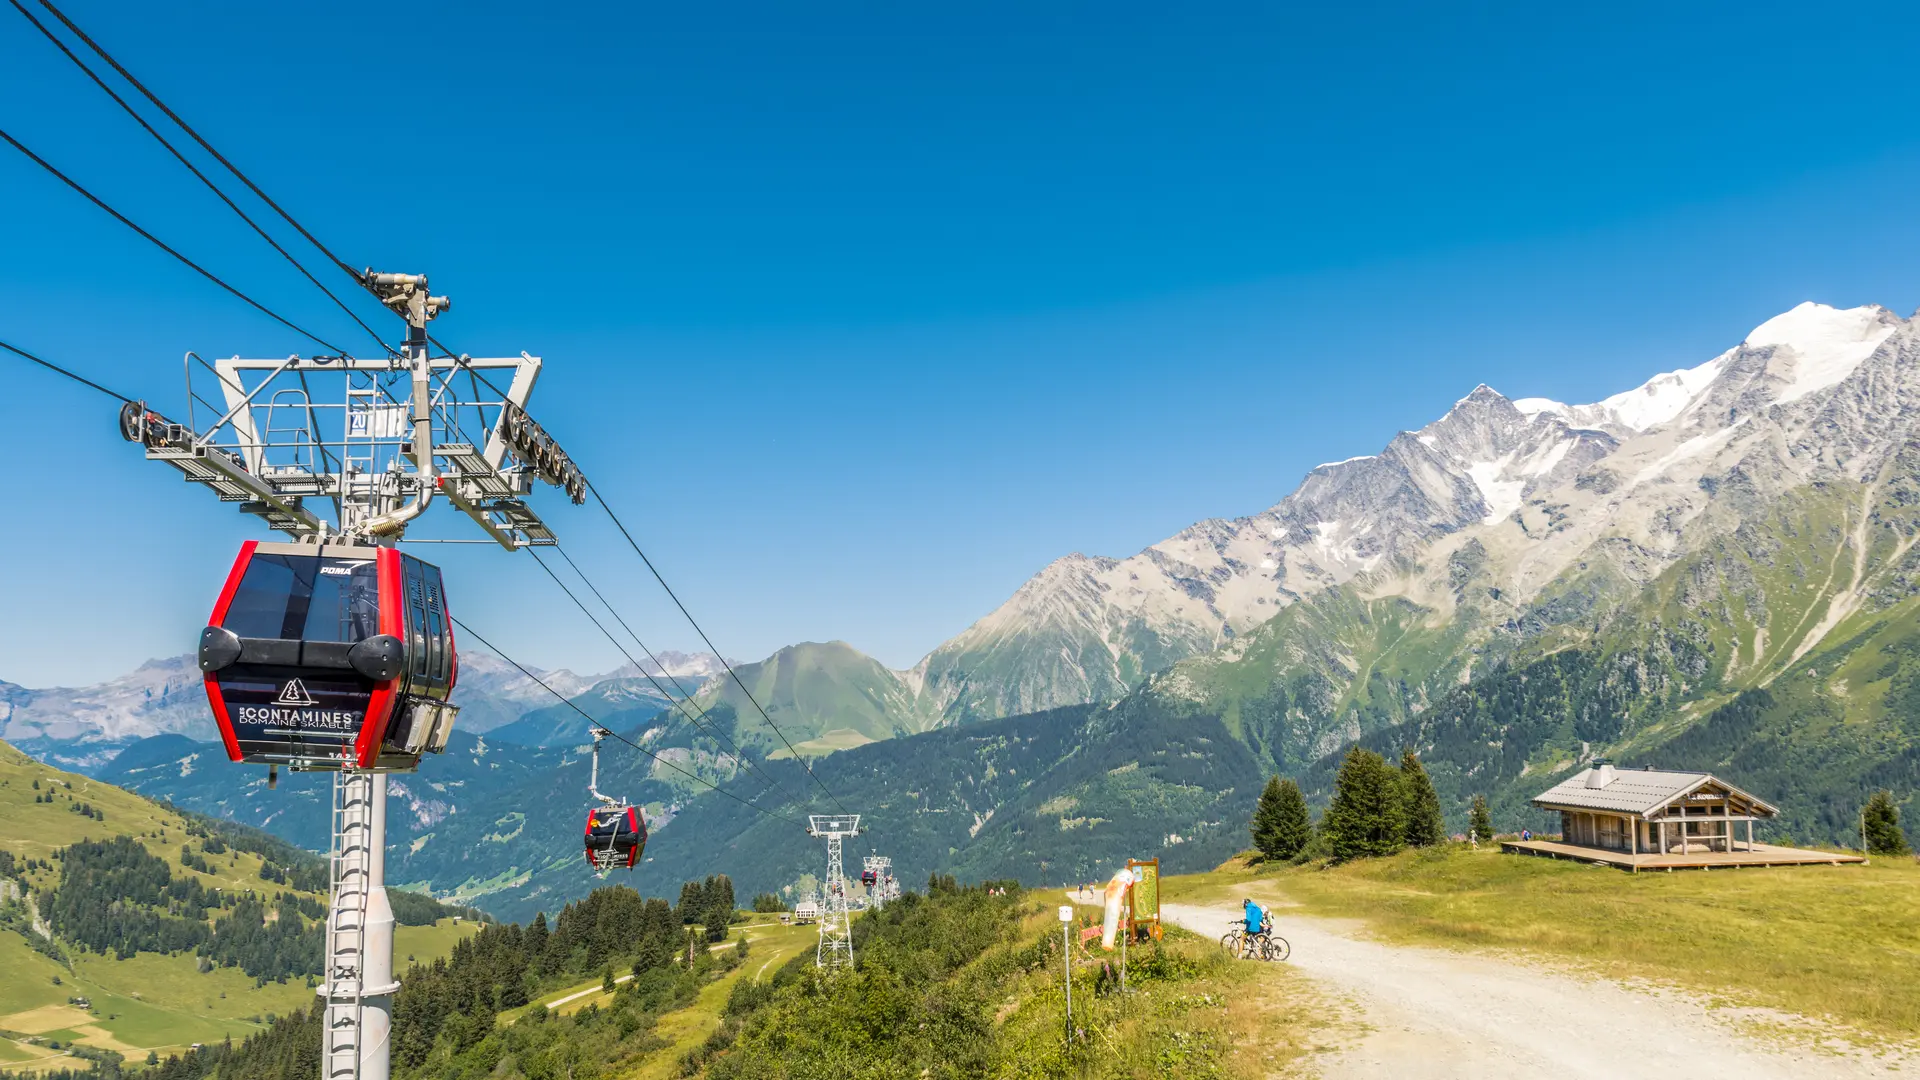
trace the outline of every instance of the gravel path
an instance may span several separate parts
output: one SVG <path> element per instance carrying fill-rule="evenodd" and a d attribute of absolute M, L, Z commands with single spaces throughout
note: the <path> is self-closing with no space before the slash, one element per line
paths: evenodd
<path fill-rule="evenodd" d="M 1355 925 L 1278 913 L 1277 929 L 1292 945 L 1291 963 L 1330 990 L 1353 1000 L 1367 1029 L 1358 1042 L 1321 1060 L 1323 1077 L 1451 1080 L 1683 1078 L 1690 1080 L 1840 1080 L 1869 1077 L 1920 1077 L 1920 1066 L 1903 1053 L 1878 1056 L 1842 1045 L 1809 1045 L 1806 1039 L 1757 1039 L 1740 1020 L 1783 1020 L 1807 1030 L 1808 1021 L 1742 1009 L 1708 1009 L 1680 994 L 1637 989 L 1604 979 L 1559 973 L 1540 966 L 1482 955 L 1386 944 L 1365 939 Z M 1238 908 L 1165 904 L 1162 913 L 1170 922 L 1216 939 L 1239 917 Z"/>

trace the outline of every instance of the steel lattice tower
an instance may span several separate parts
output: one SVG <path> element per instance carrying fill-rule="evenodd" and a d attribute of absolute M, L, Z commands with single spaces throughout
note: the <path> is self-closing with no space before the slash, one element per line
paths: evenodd
<path fill-rule="evenodd" d="M 810 815 L 809 835 L 826 839 L 828 863 L 824 889 L 824 903 L 819 925 L 819 938 L 816 954 L 816 967 L 830 971 L 853 967 L 854 960 L 847 887 L 843 869 L 843 840 L 860 833 L 859 815 Z"/>
<path fill-rule="evenodd" d="M 876 910 L 882 907 L 887 900 L 891 899 L 890 892 L 892 882 L 890 869 L 891 865 L 890 857 L 875 855 L 864 858 L 863 870 L 875 872 L 876 878 L 875 885 L 870 889 L 871 905 Z"/>

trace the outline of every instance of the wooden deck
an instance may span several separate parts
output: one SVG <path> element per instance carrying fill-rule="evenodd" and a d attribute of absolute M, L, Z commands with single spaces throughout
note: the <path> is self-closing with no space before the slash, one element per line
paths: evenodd
<path fill-rule="evenodd" d="M 1743 845 L 1733 852 L 1700 852 L 1685 854 L 1633 854 L 1546 840 L 1516 841 L 1501 841 L 1502 850 L 1508 853 L 1534 855 L 1597 863 L 1635 872 L 1687 869 L 1712 869 L 1865 863 L 1864 856 L 1755 844 L 1750 851 Z"/>

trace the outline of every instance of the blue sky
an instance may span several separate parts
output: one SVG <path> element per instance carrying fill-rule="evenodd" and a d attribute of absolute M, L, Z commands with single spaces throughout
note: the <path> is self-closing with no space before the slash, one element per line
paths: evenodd
<path fill-rule="evenodd" d="M 394 18 L 346 5 L 139 5 L 71 0 L 71 14 L 351 262 L 428 273 L 457 303 L 436 331 L 475 355 L 533 351 L 548 363 L 533 409 L 609 495 L 726 653 L 753 660 L 790 641 L 841 638 L 902 667 L 995 606 L 1048 561 L 1073 550 L 1124 556 L 1201 518 L 1251 513 L 1278 501 L 1316 463 L 1374 451 L 1484 381 L 1510 394 L 1590 401 L 1711 356 L 1797 301 L 1920 305 L 1916 87 L 1890 47 L 1917 30 L 1910 7 L 1854 5 L 1843 19 L 1779 5 L 1245 5 L 1192 16 L 1153 5 L 978 5 L 939 13 L 888 5 L 450 6 Z M 1 361 L 0 446 L 11 468 L 10 528 L 0 532 L 0 679 L 36 686 L 96 680 L 189 647 L 249 522 L 119 442 L 104 398 Z M 182 352 L 284 356 L 305 343 L 179 267 L 9 151 L 0 158 L 0 337 L 177 408 Z M 136 219 L 277 308 L 349 342 L 347 323 L 8 9 L 0 39 L 0 123 Z M 440 548 L 460 614 L 532 663 L 600 671 L 619 659 L 523 555 Z M 653 647 L 697 644 L 594 512 L 547 503 L 550 519 Z M 415 533 L 463 535 L 444 510 Z"/>

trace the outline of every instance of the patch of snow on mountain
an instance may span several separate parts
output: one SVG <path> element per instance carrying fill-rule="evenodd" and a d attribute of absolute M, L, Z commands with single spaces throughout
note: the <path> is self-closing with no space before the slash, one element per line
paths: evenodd
<path fill-rule="evenodd" d="M 1347 545 L 1337 543 L 1339 533 L 1345 528 L 1345 523 L 1338 521 L 1322 521 L 1313 523 L 1311 542 L 1323 566 L 1331 566 L 1348 562 Z"/>
<path fill-rule="evenodd" d="M 1747 345 L 1785 347 L 1795 354 L 1791 373 L 1779 372 L 1789 383 L 1775 399 L 1777 403 L 1786 403 L 1840 382 L 1875 351 L 1895 328 L 1885 318 L 1885 309 L 1872 305 L 1843 310 L 1807 301 L 1763 323 L 1748 336 Z"/>
<path fill-rule="evenodd" d="M 1492 462 L 1476 462 L 1466 466 L 1466 472 L 1479 490 L 1489 510 L 1483 521 L 1490 524 L 1502 519 L 1519 507 L 1526 480 L 1500 480 L 1512 458 L 1511 454 Z"/>
<path fill-rule="evenodd" d="M 1417 436 L 1417 440 L 1427 447 L 1432 448 L 1436 446 L 1438 441 L 1436 436 L 1429 434 L 1421 434 Z"/>
<path fill-rule="evenodd" d="M 1545 413 L 1566 417 L 1572 415 L 1570 406 L 1552 399 L 1536 397 L 1517 399 L 1511 402 L 1518 410 L 1530 418 Z"/>
<path fill-rule="evenodd" d="M 1718 449 L 1732 438 L 1748 421 L 1749 417 L 1742 417 L 1739 421 L 1728 427 L 1703 433 L 1687 440 L 1655 461 L 1640 470 L 1634 477 L 1629 486 L 1636 486 L 1661 475 L 1672 466 L 1687 459 Z"/>
<path fill-rule="evenodd" d="M 1558 465 L 1575 442 L 1573 438 L 1564 438 L 1555 442 L 1542 454 L 1527 464 L 1527 474 L 1532 477 L 1544 475 Z"/>
<path fill-rule="evenodd" d="M 1338 461 L 1322 463 L 1314 468 L 1317 470 L 1364 460 L 1368 460 L 1378 456 L 1369 454 L 1367 455 L 1359 455 Z"/>

